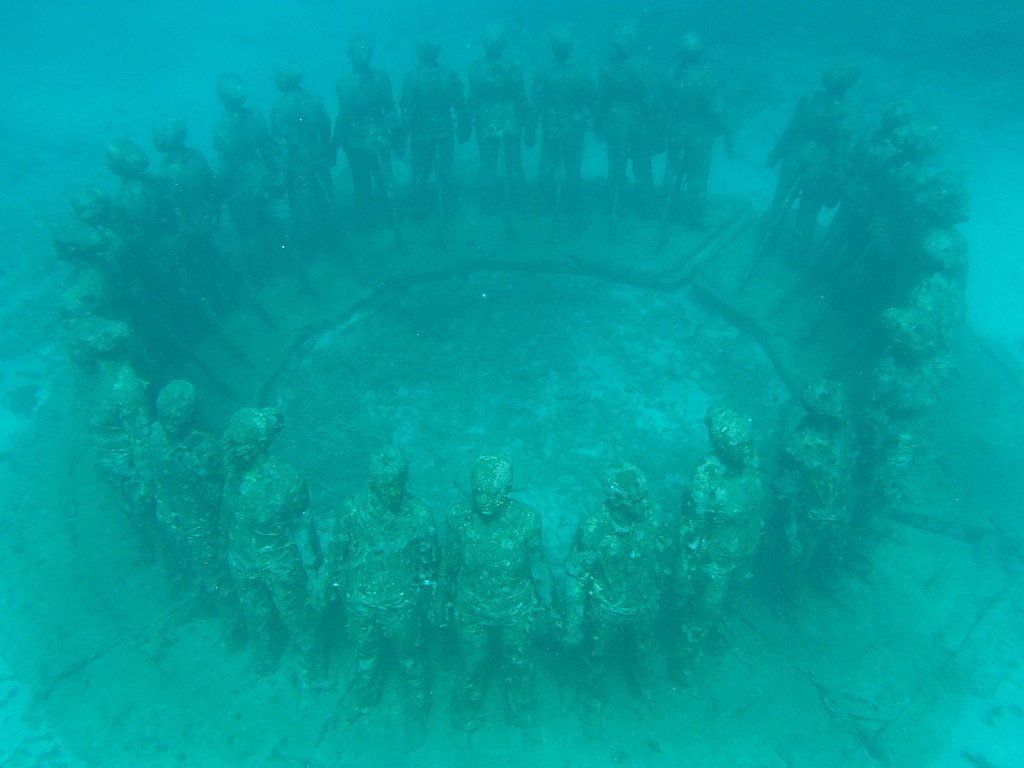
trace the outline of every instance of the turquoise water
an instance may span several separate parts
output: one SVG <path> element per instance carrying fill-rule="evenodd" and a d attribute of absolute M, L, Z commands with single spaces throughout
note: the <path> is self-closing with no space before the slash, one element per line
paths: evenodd
<path fill-rule="evenodd" d="M 8 76 L 2 136 L 3 330 L 0 334 L 0 540 L 6 567 L 0 581 L 0 765 L 447 765 L 490 758 L 504 765 L 1011 766 L 1022 764 L 1021 627 L 1021 341 L 1024 337 L 1021 149 L 1024 12 L 1014 3 L 751 3 L 507 5 L 269 3 L 80 5 L 54 2 L 8 8 L 0 52 Z M 212 160 L 218 73 L 235 69 L 247 83 L 250 104 L 266 113 L 277 97 L 272 74 L 281 59 L 295 58 L 334 116 L 334 80 L 349 68 L 344 46 L 355 31 L 369 35 L 398 92 L 423 33 L 441 42 L 443 63 L 465 78 L 489 19 L 504 19 L 510 53 L 522 62 L 528 82 L 548 56 L 547 30 L 556 23 L 575 28 L 575 59 L 595 75 L 619 20 L 635 20 L 644 53 L 666 71 L 677 39 L 688 29 L 700 33 L 735 134 L 735 158 L 716 147 L 710 180 L 715 226 L 735 226 L 737 238 L 705 252 L 684 226 L 628 217 L 616 229 L 602 219 L 603 144 L 588 135 L 583 167 L 590 208 L 582 221 L 553 222 L 530 213 L 480 217 L 473 197 L 478 155 L 472 141 L 455 150 L 465 212 L 443 232 L 430 222 L 402 224 L 403 248 L 386 227 L 311 258 L 300 279 L 288 263 L 260 279 L 196 344 L 198 360 L 150 351 L 138 364 L 150 399 L 171 378 L 192 378 L 200 392 L 200 422 L 218 434 L 235 407 L 278 406 L 287 425 L 273 447 L 306 477 L 315 518 L 329 521 L 364 484 L 369 455 L 385 443 L 399 444 L 411 462 L 410 487 L 439 521 L 466 495 L 471 462 L 486 450 L 508 451 L 517 463 L 513 496 L 541 510 L 546 562 L 561 589 L 564 557 L 577 523 L 600 504 L 603 467 L 628 460 L 646 472 L 660 516 L 676 528 L 689 476 L 708 448 L 702 417 L 709 403 L 725 401 L 752 416 L 764 483 L 770 489 L 785 436 L 801 418 L 798 387 L 814 375 L 836 372 L 863 403 L 878 349 L 871 290 L 822 307 L 809 289 L 777 315 L 769 309 L 800 272 L 766 261 L 745 290 L 736 285 L 777 178 L 763 161 L 800 99 L 836 61 L 854 61 L 862 73 L 850 96 L 863 136 L 893 100 L 907 100 L 942 136 L 930 168 L 950 170 L 968 188 L 966 319 L 924 449 L 904 473 L 912 497 L 838 578 L 781 603 L 769 513 L 762 553 L 735 587 L 692 685 L 682 687 L 668 664 L 676 618 L 668 609 L 654 644 L 661 665 L 652 708 L 629 689 L 627 647 L 610 664 L 604 731 L 595 737 L 580 714 L 581 660 L 547 636 L 532 649 L 538 669 L 538 728 L 528 744 L 503 719 L 500 673 L 488 680 L 484 728 L 466 737 L 449 725 L 449 700 L 457 657 L 451 632 L 430 632 L 433 704 L 422 749 L 402 751 L 402 680 L 392 673 L 379 708 L 350 726 L 341 716 L 354 659 L 335 616 L 328 625 L 333 690 L 297 691 L 286 652 L 275 676 L 255 678 L 245 648 L 231 648 L 210 608 L 145 559 L 113 488 L 96 470 L 78 370 L 69 362 L 57 307 L 72 270 L 53 254 L 52 233 L 70 219 L 68 200 L 86 186 L 117 189 L 102 156 L 109 139 L 130 136 L 150 154 L 150 125 L 163 115 L 182 117 L 193 145 Z M 352 224 L 344 156 L 333 170 L 345 224 Z M 409 187 L 408 161 L 394 161 L 400 200 Z M 536 179 L 536 148 L 524 151 L 527 181 Z"/>

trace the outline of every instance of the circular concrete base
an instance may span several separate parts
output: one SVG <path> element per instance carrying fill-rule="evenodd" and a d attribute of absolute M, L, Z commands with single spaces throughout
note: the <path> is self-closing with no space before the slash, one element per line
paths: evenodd
<path fill-rule="evenodd" d="M 756 344 L 729 324 L 692 303 L 683 292 L 653 291 L 582 276 L 480 271 L 469 277 L 424 282 L 380 295 L 352 315 L 307 337 L 271 386 L 271 401 L 283 410 L 287 427 L 274 448 L 304 468 L 313 490 L 316 515 L 330 515 L 347 495 L 363 485 L 370 452 L 390 442 L 400 447 L 411 461 L 411 487 L 442 519 L 445 510 L 458 500 L 472 461 L 483 452 L 508 451 L 516 463 L 516 494 L 543 511 L 551 556 L 560 561 L 575 523 L 599 501 L 598 479 L 607 461 L 632 461 L 648 473 L 654 498 L 675 512 L 688 472 L 708 447 L 702 418 L 709 402 L 725 402 L 752 413 L 760 439 L 772 436 L 785 388 Z"/>

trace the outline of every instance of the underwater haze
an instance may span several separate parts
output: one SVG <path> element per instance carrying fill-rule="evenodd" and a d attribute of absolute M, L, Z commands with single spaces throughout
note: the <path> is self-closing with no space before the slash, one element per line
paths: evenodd
<path fill-rule="evenodd" d="M 461 71 L 477 54 L 481 29 L 490 19 L 504 20 L 518 56 L 527 64 L 546 56 L 546 30 L 564 23 L 575 28 L 578 53 L 595 66 L 604 54 L 611 28 L 622 19 L 637 18 L 652 49 L 665 57 L 682 30 L 694 29 L 706 36 L 731 92 L 730 107 L 744 118 L 737 127 L 751 138 L 742 152 L 757 167 L 761 149 L 780 131 L 794 97 L 816 83 L 823 65 L 846 59 L 864 69 L 861 101 L 874 107 L 905 98 L 942 126 L 944 148 L 968 183 L 974 205 L 967 229 L 974 244 L 969 310 L 978 327 L 1008 339 L 1021 338 L 1024 322 L 1016 295 L 1024 279 L 1013 243 L 1020 240 L 1020 150 L 1015 141 L 1021 122 L 1020 70 L 1024 62 L 1019 43 L 1024 11 L 1014 2 L 971 3 L 951 1 L 926 4 L 871 2 L 827 5 L 813 2 L 753 3 L 734 2 L 623 4 L 476 4 L 467 9 L 416 3 L 339 4 L 315 3 L 218 4 L 213 8 L 173 5 L 40 3 L 13 11 L 4 31 L 3 57 L 18 76 L 11 84 L 11 112 L 5 122 L 5 166 L 11 169 L 10 193 L 39 205 L 49 198 L 37 177 L 61 150 L 86 161 L 85 146 L 101 146 L 111 134 L 145 137 L 155 116 L 170 114 L 184 118 L 198 147 L 205 149 L 217 113 L 212 81 L 221 70 L 235 70 L 247 78 L 254 102 L 268 104 L 273 96 L 272 70 L 276 62 L 293 56 L 305 67 L 307 83 L 327 99 L 338 75 L 347 65 L 344 49 L 351 34 L 364 31 L 375 40 L 377 62 L 390 71 L 396 83 L 414 60 L 414 42 L 423 34 L 435 35 L 443 44 L 447 63 Z M 737 167 L 717 183 L 765 195 L 769 182 L 759 168 Z M 76 179 L 60 187 L 77 190 Z"/>
<path fill-rule="evenodd" d="M 0 43 L 8 96 L 0 133 L 0 225 L 6 237 L 0 317 L 0 766 L 446 766 L 488 760 L 504 766 L 847 766 L 1005 768 L 1024 765 L 1024 490 L 1024 5 L 1009 0 L 590 2 L 97 2 L 8 3 Z M 389 76 L 394 102 L 365 85 L 366 71 Z M 559 40 L 577 69 L 558 70 Z M 366 43 L 370 70 L 352 65 Z"/>

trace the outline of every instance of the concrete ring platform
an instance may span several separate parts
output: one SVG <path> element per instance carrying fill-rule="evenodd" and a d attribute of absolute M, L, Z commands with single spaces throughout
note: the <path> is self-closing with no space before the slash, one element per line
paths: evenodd
<path fill-rule="evenodd" d="M 504 271 L 482 271 L 446 280 L 426 281 L 379 293 L 351 315 L 309 333 L 269 385 L 267 402 L 282 409 L 287 427 L 275 446 L 307 473 L 316 511 L 329 513 L 348 494 L 363 486 L 369 453 L 390 442 L 400 447 L 412 462 L 412 487 L 440 516 L 461 494 L 452 484 L 463 482 L 476 455 L 495 450 L 508 451 L 516 462 L 516 495 L 543 511 L 554 559 L 561 559 L 576 521 L 600 499 L 598 482 L 606 462 L 629 460 L 649 474 L 654 496 L 675 514 L 691 466 L 708 449 L 703 417 L 709 402 L 724 402 L 753 414 L 758 435 L 771 440 L 787 390 L 755 340 L 690 300 L 684 291 L 656 291 L 588 276 Z"/>

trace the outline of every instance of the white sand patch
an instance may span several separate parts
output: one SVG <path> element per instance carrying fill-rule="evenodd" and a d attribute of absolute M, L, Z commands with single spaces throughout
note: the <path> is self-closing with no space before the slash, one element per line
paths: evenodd
<path fill-rule="evenodd" d="M 84 765 L 68 749 L 59 732 L 48 723 L 33 704 L 33 694 L 31 688 L 18 681 L 5 663 L 0 659 L 0 766 L 38 766 L 42 768 L 77 768 Z"/>

